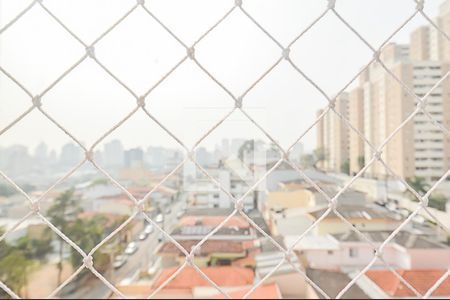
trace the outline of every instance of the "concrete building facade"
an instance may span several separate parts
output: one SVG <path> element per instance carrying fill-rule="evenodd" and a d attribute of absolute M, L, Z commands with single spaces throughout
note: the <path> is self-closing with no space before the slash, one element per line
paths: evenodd
<path fill-rule="evenodd" d="M 450 138 L 438 127 L 450 128 L 450 79 L 448 75 L 428 96 L 427 94 L 450 70 L 450 43 L 446 37 L 431 25 L 419 27 L 411 33 L 409 45 L 390 43 L 383 48 L 380 58 L 384 65 L 405 85 L 419 97 L 426 97 L 426 112 L 436 121 L 432 122 L 426 114 L 420 111 L 407 123 L 402 123 L 416 110 L 419 101 L 409 94 L 403 85 L 398 82 L 377 61 L 360 74 L 358 86 L 351 90 L 344 101 L 336 101 L 336 109 L 348 118 L 354 128 L 361 132 L 372 145 L 378 147 L 395 132 L 390 141 L 384 146 L 381 157 L 397 176 L 404 178 L 416 176 L 425 178 L 429 182 L 436 182 L 450 168 Z M 326 159 L 322 167 L 328 171 L 343 171 L 342 164 L 348 159 L 350 174 L 356 174 L 373 156 L 373 150 L 358 135 L 341 121 L 337 122 L 335 114 L 329 113 L 319 125 L 318 144 L 324 148 Z M 435 21 L 446 34 L 450 36 L 450 0 L 446 0 L 441 6 L 439 14 Z M 364 176 L 382 179 L 392 176 L 381 162 L 376 162 L 367 169 Z M 396 130 L 402 124 L 401 130 Z"/>

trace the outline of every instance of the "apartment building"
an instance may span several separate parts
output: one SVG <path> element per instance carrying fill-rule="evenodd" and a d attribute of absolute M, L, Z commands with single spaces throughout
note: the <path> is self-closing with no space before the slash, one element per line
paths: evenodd
<path fill-rule="evenodd" d="M 361 87 L 357 87 L 349 93 L 349 115 L 348 113 L 349 120 L 352 126 L 362 134 L 364 135 L 364 115 L 363 117 L 364 109 L 364 91 Z M 365 142 L 359 135 L 355 130 L 349 130 L 349 168 L 351 174 L 357 174 L 364 165 L 365 160 L 364 157 L 364 146 Z"/>
<path fill-rule="evenodd" d="M 363 134 L 370 143 L 376 147 L 383 143 L 417 107 L 418 101 L 406 92 L 403 86 L 396 81 L 379 63 L 375 62 L 360 75 L 358 85 L 346 95 L 346 104 L 336 102 L 336 108 L 346 114 L 353 127 Z M 419 112 L 410 122 L 402 125 L 402 129 L 396 133 L 383 149 L 382 158 L 396 174 L 404 178 L 415 176 L 423 177 L 431 183 L 437 180 L 450 168 L 450 139 L 423 112 Z M 389 70 L 419 97 L 425 96 L 431 88 L 439 82 L 450 69 L 450 42 L 432 26 L 422 26 L 411 32 L 409 45 L 391 43 L 385 46 L 380 57 Z M 349 129 L 341 122 L 334 122 L 331 116 L 324 119 L 318 129 L 323 131 L 319 135 L 326 157 L 322 167 L 329 171 L 339 171 L 338 165 L 349 160 L 349 174 L 356 174 L 373 156 L 373 151 L 354 131 Z M 426 111 L 442 126 L 449 128 L 450 122 L 450 79 L 448 76 L 427 98 Z M 450 35 L 450 0 L 446 0 L 440 8 L 439 16 L 434 20 Z M 376 162 L 367 169 L 365 176 L 382 179 L 391 176 L 382 163 Z"/>
<path fill-rule="evenodd" d="M 349 131 L 347 125 L 342 120 L 338 114 L 348 119 L 349 106 L 348 108 L 349 100 L 349 94 L 345 92 L 335 99 L 335 109 L 336 113 L 330 110 L 330 111 L 326 113 L 319 123 L 319 128 L 322 129 L 321 137 L 318 137 L 323 141 L 321 150 L 324 154 L 323 168 L 328 171 L 333 172 L 341 172 L 342 170 L 348 162 L 349 152 Z"/>

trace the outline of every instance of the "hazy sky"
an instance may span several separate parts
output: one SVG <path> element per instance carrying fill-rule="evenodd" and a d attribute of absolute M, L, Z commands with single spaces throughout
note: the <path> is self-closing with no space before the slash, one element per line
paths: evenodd
<path fill-rule="evenodd" d="M 87 59 L 43 98 L 43 108 L 88 146 L 135 107 L 135 99 L 92 60 Z M 84 54 L 84 48 L 37 5 L 18 22 L 0 35 L 0 65 L 12 74 L 34 94 L 38 94 Z M 96 54 L 99 60 L 139 95 L 145 93 L 163 75 L 185 55 L 185 49 L 139 7 L 122 23 L 96 45 Z M 234 106 L 234 101 L 189 59 L 148 96 L 147 105 L 150 112 L 190 146 Z M 281 50 L 237 8 L 228 18 L 196 46 L 196 56 L 202 65 L 236 95 L 241 94 L 279 58 Z M 244 109 L 287 148 L 314 120 L 316 110 L 326 105 L 326 100 L 297 73 L 284 60 L 244 98 Z M 371 51 L 330 12 L 291 48 L 291 56 L 295 63 L 331 96 L 341 89 L 372 57 Z M 146 6 L 184 42 L 190 45 L 233 6 L 234 1 L 188 0 L 148 0 Z M 337 0 L 336 8 L 375 48 L 412 13 L 415 7 L 414 0 Z M 89 44 L 135 4 L 135 0 L 44 0 L 45 5 L 84 41 Z M 327 0 L 244 0 L 243 7 L 283 44 L 287 44 L 326 8 Z M 35 110 L 12 129 L 0 136 L 0 147 L 20 143 L 33 147 L 42 141 L 56 148 L 69 141 L 68 137 Z M 176 146 L 175 142 L 142 112 L 138 113 L 104 141 L 120 138 L 127 147 L 155 145 Z M 0 130 L 30 106 L 30 98 L 0 72 Z M 237 111 L 204 142 L 204 146 L 212 146 L 223 138 L 244 137 L 263 137 L 260 131 Z M 0 28 L 16 15 L 31 1 L 0 0 Z M 418 15 L 408 26 L 394 37 L 393 42 L 408 42 L 410 31 L 427 21 Z M 426 1 L 426 12 L 434 17 L 441 0 Z M 305 149 L 312 149 L 315 145 L 315 129 L 304 138 Z"/>

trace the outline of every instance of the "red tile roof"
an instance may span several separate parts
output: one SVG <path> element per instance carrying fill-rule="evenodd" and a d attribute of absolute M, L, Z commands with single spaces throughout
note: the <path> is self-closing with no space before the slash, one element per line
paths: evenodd
<path fill-rule="evenodd" d="M 390 296 L 393 297 L 411 297 L 416 296 L 413 292 L 396 277 L 395 274 L 387 270 L 371 270 L 366 272 L 366 276 L 376 284 Z M 435 283 L 440 278 L 441 278 L 446 271 L 444 270 L 396 270 L 405 280 L 420 293 L 423 294 L 427 292 Z M 431 296 L 450 296 L 450 277 L 447 277 Z"/>
<path fill-rule="evenodd" d="M 225 266 L 219 267 L 208 267 L 200 268 L 203 273 L 219 286 L 224 287 L 244 286 L 253 284 L 254 275 L 253 271 L 247 268 L 244 268 Z M 165 289 L 190 289 L 201 286 L 211 286 L 209 282 L 205 279 L 192 267 L 186 267 L 165 286 Z M 157 280 L 156 279 L 153 285 L 153 289 L 164 283 L 178 268 L 174 268 L 164 269 Z"/>
<path fill-rule="evenodd" d="M 208 240 L 201 245 L 198 255 L 208 255 L 212 253 L 240 253 L 244 252 L 244 248 L 241 242 L 220 240 Z M 159 251 L 160 254 L 174 253 L 182 254 L 180 250 L 171 242 L 166 242 Z M 196 240 L 182 240 L 178 241 L 183 248 L 189 253 L 193 247 L 200 242 Z"/>
<path fill-rule="evenodd" d="M 247 299 L 282 299 L 282 297 L 279 289 L 276 283 L 272 283 L 274 284 L 263 285 L 257 288 L 249 295 Z M 233 299 L 242 299 L 250 289 L 251 288 L 246 288 L 244 289 L 232 292 L 228 292 L 228 295 Z M 214 297 L 216 299 L 225 299 L 224 295 L 220 294 L 219 294 Z"/>

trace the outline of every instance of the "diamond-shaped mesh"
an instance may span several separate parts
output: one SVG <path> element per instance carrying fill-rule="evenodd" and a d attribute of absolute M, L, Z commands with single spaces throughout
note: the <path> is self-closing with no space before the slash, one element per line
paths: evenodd
<path fill-rule="evenodd" d="M 194 262 L 195 253 L 200 247 L 234 216 L 238 214 L 243 217 L 284 254 L 284 258 L 265 276 L 248 291 L 244 298 L 249 296 L 284 263 L 286 262 L 326 299 L 330 297 L 296 265 L 290 261 L 294 247 L 325 218 L 331 213 L 335 214 L 354 231 L 373 247 L 374 255 L 370 263 L 357 274 L 338 294 L 337 298 L 342 297 L 355 283 L 378 260 L 384 263 L 398 278 L 405 285 L 419 297 L 428 298 L 449 275 L 450 270 L 445 273 L 423 296 L 383 259 L 383 249 L 422 209 L 449 234 L 449 229 L 434 216 L 428 208 L 428 198 L 438 185 L 450 175 L 450 170 L 422 196 L 411 187 L 404 179 L 397 175 L 382 159 L 383 150 L 390 140 L 418 113 L 422 113 L 450 139 L 450 134 L 448 129 L 440 123 L 426 110 L 428 96 L 450 75 L 448 71 L 422 98 L 418 96 L 388 68 L 380 58 L 380 53 L 394 35 L 402 29 L 417 15 L 421 15 L 436 29 L 443 39 L 450 42 L 449 35 L 424 13 L 424 0 L 411 0 L 416 10 L 376 49 L 335 9 L 335 0 L 328 0 L 322 13 L 290 42 L 284 46 L 245 9 L 245 1 L 238 0 L 224 13 L 222 17 L 200 36 L 192 45 L 188 45 L 154 14 L 144 0 L 139 0 L 89 45 L 76 34 L 53 12 L 48 8 L 43 0 L 34 0 L 21 12 L 0 30 L 0 34 L 4 33 L 30 11 L 34 7 L 41 9 L 85 49 L 85 54 L 74 60 L 75 62 L 39 94 L 33 95 L 28 88 L 0 65 L 0 71 L 25 92 L 30 98 L 30 107 L 4 128 L 0 129 L 0 137 L 33 111 L 38 111 L 62 131 L 85 151 L 84 159 L 56 182 L 37 199 L 33 199 L 12 180 L 0 170 L 0 175 L 30 202 L 30 211 L 12 228 L 7 231 L 0 237 L 0 241 L 27 219 L 36 215 L 53 231 L 83 257 L 83 265 L 77 270 L 48 296 L 53 297 L 60 291 L 84 269 L 88 269 L 98 278 L 118 297 L 125 297 L 117 288 L 95 269 L 93 262 L 93 254 L 136 217 L 140 215 L 156 227 L 185 255 L 186 259 L 179 269 L 151 294 L 150 298 L 155 295 L 185 268 L 190 265 L 206 280 L 222 294 L 229 299 L 228 294 L 205 274 Z M 90 163 L 124 193 L 135 204 L 135 212 L 88 253 L 84 252 L 81 248 L 49 221 L 40 211 L 39 202 L 59 184 L 64 181 L 81 167 L 86 161 Z M 93 153 L 97 146 L 114 131 L 132 117 L 140 109 L 177 142 L 186 152 L 185 159 L 142 199 L 137 199 L 121 184 L 96 162 Z M 84 61 L 89 59 L 93 61 L 136 99 L 136 105 L 130 112 L 124 112 L 124 117 L 96 140 L 90 147 L 85 147 L 78 138 L 52 117 L 41 105 L 45 100 L 46 94 Z M 158 188 L 187 161 L 192 161 L 200 171 L 231 199 L 234 204 L 233 212 L 188 252 L 168 233 L 146 214 L 143 205 Z M 137 94 L 102 62 L 102 58 L 96 55 L 95 47 L 123 21 L 135 10 L 142 10 L 162 27 L 187 53 L 181 60 L 173 62 L 173 67 L 142 95 Z M 235 111 L 240 111 L 272 142 L 278 147 L 283 156 L 241 197 L 236 198 L 202 167 L 195 159 L 195 148 Z M 186 146 L 177 136 L 164 126 L 146 105 L 146 99 L 158 85 L 166 79 L 187 60 L 190 60 L 216 84 L 227 93 L 235 105 L 191 147 Z M 286 163 L 294 169 L 318 192 L 328 200 L 328 209 L 304 232 L 298 238 L 293 245 L 286 249 L 278 243 L 252 220 L 243 210 L 243 201 L 266 177 L 282 163 Z M 287 150 L 242 108 L 245 96 L 284 59 L 329 102 L 327 107 Z M 220 81 L 201 63 L 196 59 L 195 50 L 197 45 L 235 11 L 240 11 L 279 48 L 280 54 L 277 60 L 241 95 L 236 95 Z M 289 157 L 291 150 L 327 113 L 334 113 L 373 150 L 373 156 L 364 166 L 335 196 L 331 197 L 300 169 Z M 323 18 L 329 14 L 333 14 L 364 44 L 373 52 L 373 59 L 343 87 L 337 95 L 331 97 L 290 58 L 290 48 Z M 377 246 L 360 231 L 351 224 L 337 209 L 338 199 L 369 167 L 377 161 L 383 165 L 391 176 L 401 181 L 406 187 L 420 202 L 415 209 L 390 235 L 381 245 Z M 377 148 L 335 108 L 336 100 L 371 64 L 377 62 L 393 80 L 402 86 L 404 91 L 419 103 L 414 110 Z M 1 281 L 0 288 L 14 298 L 20 297 Z"/>

